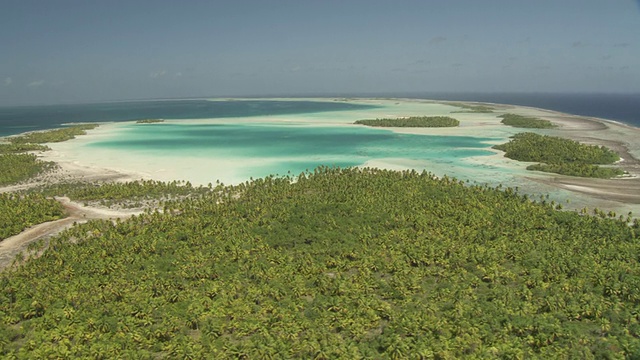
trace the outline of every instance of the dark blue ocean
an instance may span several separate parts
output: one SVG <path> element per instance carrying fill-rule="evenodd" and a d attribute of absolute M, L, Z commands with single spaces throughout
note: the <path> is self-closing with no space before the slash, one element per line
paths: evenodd
<path fill-rule="evenodd" d="M 467 101 L 475 101 L 526 106 L 552 110 L 572 114 L 606 119 L 625 123 L 640 128 L 640 93 L 636 94 L 564 94 L 542 93 L 420 93 L 410 93 L 408 94 L 393 94 L 394 97 L 424 98 L 438 100 Z"/>
<path fill-rule="evenodd" d="M 127 121 L 151 118 L 178 119 L 216 118 L 296 114 L 369 108 L 372 106 L 354 104 L 337 101 L 328 102 L 312 101 L 278 101 L 256 100 L 229 101 L 181 100 L 165 100 L 161 101 L 141 101 L 64 105 L 16 107 L 0 107 L 0 137 L 24 132 L 58 127 L 65 123 L 80 122 L 96 122 Z M 640 94 L 566 94 L 482 93 L 398 93 L 383 95 L 391 97 L 405 97 L 441 100 L 489 102 L 536 107 L 579 115 L 609 119 L 640 127 Z"/>
<path fill-rule="evenodd" d="M 161 101 L 140 101 L 62 105 L 7 107 L 0 107 L 0 136 L 12 135 L 30 131 L 41 130 L 59 127 L 66 123 L 83 122 L 112 122 L 129 121 L 143 119 L 197 119 L 299 114 L 374 108 L 375 106 L 354 104 L 337 101 L 328 102 L 320 101 L 277 101 L 255 100 L 225 101 L 190 100 L 163 100 Z"/>

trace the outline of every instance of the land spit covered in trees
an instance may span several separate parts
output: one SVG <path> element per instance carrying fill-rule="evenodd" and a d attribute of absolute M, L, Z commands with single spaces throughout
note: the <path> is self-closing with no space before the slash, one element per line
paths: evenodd
<path fill-rule="evenodd" d="M 625 358 L 639 354 L 640 269 L 638 263 L 640 224 L 629 215 L 604 210 L 560 211 L 565 204 L 504 187 L 496 189 L 426 172 L 320 168 L 296 177 L 269 177 L 228 186 L 220 184 L 197 186 L 182 182 L 144 182 L 96 183 L 97 178 L 62 178 L 71 175 L 65 164 L 55 177 L 22 185 L 23 191 L 1 195 L 0 204 L 12 224 L 26 225 L 73 216 L 80 222 L 95 209 L 102 209 L 102 216 L 31 245 L 0 278 L 0 355 L 11 358 L 77 357 L 130 358 L 314 358 L 495 358 Z M 633 146 L 616 146 L 615 137 L 590 138 L 599 123 L 584 120 L 582 127 L 555 119 L 559 128 L 584 142 L 608 146 L 623 158 L 623 169 L 634 174 Z M 632 184 L 634 179 L 577 179 L 583 188 L 627 181 Z M 488 117 L 501 107 L 485 105 L 475 111 L 455 113 L 456 118 L 475 113 Z M 71 198 L 57 202 L 54 196 Z M 110 207 L 114 216 L 104 216 Z"/>

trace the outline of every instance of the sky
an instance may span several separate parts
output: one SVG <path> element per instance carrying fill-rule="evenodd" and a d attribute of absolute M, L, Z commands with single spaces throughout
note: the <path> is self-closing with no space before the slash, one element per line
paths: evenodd
<path fill-rule="evenodd" d="M 429 92 L 539 92 L 640 93 L 640 0 L 227 0 L 108 0 L 0 0 L 0 106 L 88 102 L 135 99 L 246 96 L 289 96 Z"/>

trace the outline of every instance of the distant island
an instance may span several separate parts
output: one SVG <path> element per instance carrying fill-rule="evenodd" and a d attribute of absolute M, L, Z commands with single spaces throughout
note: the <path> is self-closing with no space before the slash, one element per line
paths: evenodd
<path fill-rule="evenodd" d="M 141 120 L 137 120 L 136 123 L 139 124 L 144 124 L 161 123 L 165 121 L 162 119 L 143 119 Z"/>
<path fill-rule="evenodd" d="M 414 117 L 398 118 L 394 119 L 388 118 L 361 120 L 356 121 L 355 124 L 377 127 L 455 127 L 459 126 L 459 120 L 450 117 L 442 116 L 423 116 L 419 117 Z"/>
<path fill-rule="evenodd" d="M 449 103 L 447 104 L 453 106 L 458 107 L 464 109 L 464 110 L 453 111 L 450 113 L 493 113 L 494 109 L 493 107 L 485 105 L 478 105 L 463 103 L 459 103 L 455 102 L 457 103 Z"/>
<path fill-rule="evenodd" d="M 556 126 L 550 121 L 532 117 L 508 113 L 497 117 L 504 119 L 500 122 L 503 124 L 515 127 L 526 128 L 538 128 L 542 129 L 555 128 Z"/>
<path fill-rule="evenodd" d="M 573 140 L 549 136 L 544 136 L 533 133 L 520 133 L 513 136 L 512 140 L 507 143 L 493 146 L 494 149 L 505 151 L 505 157 L 520 161 L 541 162 L 527 167 L 528 170 L 556 173 L 570 176 L 604 178 L 610 178 L 625 174 L 621 169 L 608 167 L 604 168 L 596 165 L 612 164 L 621 159 L 615 152 L 603 146 L 585 145 Z"/>

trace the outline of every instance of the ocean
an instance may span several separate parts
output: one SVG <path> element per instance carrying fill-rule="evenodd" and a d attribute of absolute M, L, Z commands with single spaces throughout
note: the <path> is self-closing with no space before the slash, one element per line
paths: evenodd
<path fill-rule="evenodd" d="M 0 136 L 16 135 L 23 132 L 57 128 L 67 123 L 88 122 L 118 122 L 145 119 L 188 119 L 231 118 L 255 116 L 305 114 L 322 112 L 364 109 L 371 108 L 371 106 L 354 104 L 337 101 L 332 102 L 312 101 L 276 101 L 254 100 L 220 101 L 196 100 L 151 100 L 149 101 L 136 101 L 62 105 L 7 107 L 0 107 Z"/>
<path fill-rule="evenodd" d="M 232 101 L 172 100 L 152 101 L 113 102 L 107 103 L 38 106 L 12 107 L 0 107 L 0 136 L 13 135 L 28 131 L 40 130 L 59 127 L 66 123 L 79 122 L 116 122 L 152 118 L 175 119 L 230 118 L 237 117 L 315 113 L 320 112 L 365 109 L 369 106 L 336 101 L 329 102 L 313 101 L 278 101 L 252 100 Z M 595 117 L 622 122 L 640 128 L 640 94 L 601 94 L 483 93 L 396 93 L 383 96 L 442 100 L 490 102 L 535 107 L 579 115 Z"/>
<path fill-rule="evenodd" d="M 558 94 L 550 93 L 420 93 L 406 93 L 404 94 L 388 94 L 393 97 L 424 98 L 439 100 L 464 101 L 473 101 L 517 105 L 552 110 L 565 113 L 611 120 L 634 126 L 640 128 L 640 94 L 569 94 L 562 93 Z"/>

